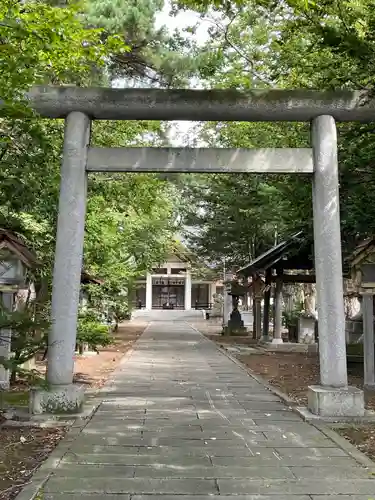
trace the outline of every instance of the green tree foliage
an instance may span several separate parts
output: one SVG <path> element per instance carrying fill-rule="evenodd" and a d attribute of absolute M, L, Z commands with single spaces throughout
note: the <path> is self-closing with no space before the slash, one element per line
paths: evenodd
<path fill-rule="evenodd" d="M 104 26 L 92 19 L 95 13 L 99 17 L 105 14 L 95 10 L 93 0 L 88 14 L 85 5 L 33 0 L 22 2 L 4 0 L 0 7 L 0 95 L 2 102 L 0 121 L 0 225 L 14 230 L 36 251 L 43 265 L 35 273 L 37 291 L 43 291 L 45 298 L 41 312 L 48 313 L 56 227 L 63 130 L 63 122 L 44 120 L 36 117 L 25 101 L 25 93 L 33 84 L 77 85 L 84 86 L 108 82 L 110 70 L 108 63 L 120 57 L 125 58 L 134 50 L 133 39 L 125 36 L 122 25 Z M 173 201 L 165 181 L 153 175 L 90 175 L 85 242 L 84 267 L 104 280 L 102 300 L 116 296 L 116 310 L 128 309 L 126 294 L 119 298 L 119 293 L 131 285 L 137 277 L 161 259 L 174 226 Z M 157 144 L 165 140 L 165 127 L 159 122 L 102 122 L 93 124 L 93 144 L 103 146 L 146 145 Z M 132 19 L 129 13 L 126 23 L 129 28 Z M 151 1 L 150 10 L 156 7 Z M 88 28 L 88 16 L 92 17 Z M 145 26 L 145 33 L 151 37 Z M 152 15 L 149 21 L 152 26 Z"/>
<path fill-rule="evenodd" d="M 98 27 L 103 30 L 103 39 L 114 33 L 120 34 L 130 51 L 125 52 L 113 52 L 107 65 L 108 74 L 111 79 L 119 79 L 127 82 L 131 80 L 136 84 L 153 86 L 174 85 L 186 83 L 188 77 L 192 75 L 197 65 L 196 61 L 189 54 L 187 40 L 176 33 L 170 34 L 167 27 L 163 26 L 157 29 L 155 25 L 156 14 L 161 11 L 164 5 L 164 0 L 86 0 L 86 15 L 87 23 L 91 26 Z"/>
<path fill-rule="evenodd" d="M 267 88 L 368 89 L 372 94 L 374 78 L 375 3 L 371 0 L 349 1 L 316 1 L 292 0 L 281 2 L 267 0 L 213 1 L 187 1 L 175 2 L 176 7 L 193 9 L 201 13 L 202 22 L 208 23 L 210 38 L 204 49 L 208 66 L 199 73 L 203 83 L 208 88 L 234 87 L 238 89 Z M 261 243 L 269 240 L 269 220 L 273 221 L 281 237 L 301 228 L 312 233 L 311 185 L 307 178 L 270 176 L 263 178 L 254 198 L 248 200 L 249 210 L 244 224 L 237 211 L 245 203 L 240 196 L 234 196 L 229 204 L 217 182 L 207 183 L 212 196 L 226 201 L 210 205 L 216 214 L 208 225 L 205 217 L 195 219 L 202 238 L 193 237 L 192 241 L 206 249 L 212 248 L 212 241 L 203 235 L 217 233 L 215 240 L 216 248 L 224 251 L 223 237 L 225 220 L 235 220 L 237 230 L 227 227 L 234 247 L 242 250 L 245 242 L 256 234 Z M 372 125 L 338 124 L 341 204 L 343 251 L 348 253 L 359 240 L 375 232 L 375 200 L 374 196 L 375 180 L 372 165 L 375 154 Z M 211 123 L 201 128 L 201 136 L 211 145 L 230 147 L 305 147 L 309 145 L 308 125 L 293 124 Z M 245 176 L 240 182 L 244 193 L 251 192 L 250 186 L 256 185 L 256 178 Z M 264 185 L 272 195 L 267 199 L 263 194 Z M 250 207 L 258 202 L 257 211 Z M 253 215 L 258 224 L 251 222 Z M 199 197 L 196 205 L 202 204 Z M 239 251 L 244 258 L 244 250 Z"/>

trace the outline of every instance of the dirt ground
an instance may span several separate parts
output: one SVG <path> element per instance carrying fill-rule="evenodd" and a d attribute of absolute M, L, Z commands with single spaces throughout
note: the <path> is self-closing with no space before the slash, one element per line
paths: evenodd
<path fill-rule="evenodd" d="M 44 429 L 32 427 L 22 428 L 5 427 L 3 424 L 0 428 L 0 500 L 13 500 L 24 484 L 28 483 L 33 473 L 47 457 L 64 435 L 65 428 Z M 85 384 L 91 388 L 100 388 L 118 364 L 122 357 L 131 347 L 144 330 L 147 324 L 138 322 L 123 324 L 115 334 L 115 344 L 99 350 L 99 354 L 83 357 L 77 356 L 75 362 L 75 381 Z M 9 403 L 14 405 L 19 404 L 23 406 L 27 405 L 27 386 L 19 382 L 8 395 Z M 45 370 L 45 363 L 37 363 L 37 369 L 42 374 Z M 1 411 L 0 413 L 0 426 L 1 424 Z"/>
<path fill-rule="evenodd" d="M 3 500 L 9 500 L 14 498 L 24 485 L 28 483 L 33 473 L 48 456 L 65 433 L 65 429 L 11 428 L 0 428 L 0 498 Z"/>
<path fill-rule="evenodd" d="M 103 349 L 99 349 L 100 354 L 93 355 L 85 357 L 77 356 L 75 363 L 75 381 L 84 384 L 86 384 L 92 388 L 100 388 L 105 382 L 111 373 L 116 367 L 123 356 L 132 346 L 137 339 L 143 332 L 147 325 L 146 323 L 136 322 L 138 323 L 125 324 L 119 327 L 119 331 L 114 334 L 115 338 L 115 343 Z"/>

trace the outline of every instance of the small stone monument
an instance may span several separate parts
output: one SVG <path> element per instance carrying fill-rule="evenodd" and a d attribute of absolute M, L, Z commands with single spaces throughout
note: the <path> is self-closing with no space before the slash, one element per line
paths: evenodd
<path fill-rule="evenodd" d="M 224 300 L 222 295 L 217 293 L 216 292 L 213 296 L 213 306 L 211 316 L 214 317 L 222 317 L 223 315 L 223 302 Z"/>
<path fill-rule="evenodd" d="M 315 299 L 315 295 L 313 285 L 309 284 L 308 286 L 305 286 L 304 297 L 304 308 L 298 319 L 298 342 L 306 344 L 315 344 L 315 328 L 316 322 Z"/>

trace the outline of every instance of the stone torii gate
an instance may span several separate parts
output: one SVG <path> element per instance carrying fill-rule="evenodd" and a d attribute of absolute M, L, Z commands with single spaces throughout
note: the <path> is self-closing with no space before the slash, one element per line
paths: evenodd
<path fill-rule="evenodd" d="M 49 340 L 47 379 L 50 390 L 35 392 L 33 400 L 34 412 L 51 411 L 74 411 L 80 408 L 83 400 L 82 390 L 73 384 L 73 371 L 86 207 L 86 181 L 88 172 L 164 172 L 297 173 L 312 174 L 315 258 L 319 322 L 320 386 L 309 387 L 309 410 L 315 414 L 325 416 L 359 416 L 364 414 L 363 392 L 348 386 L 346 355 L 339 205 L 336 121 L 375 121 L 375 102 L 359 92 L 344 91 L 326 92 L 303 90 L 258 90 L 242 92 L 233 90 L 190 90 L 122 89 L 63 87 L 36 87 L 29 92 L 28 97 L 34 110 L 44 118 L 65 118 L 65 128 L 52 299 L 52 314 L 53 324 Z M 120 148 L 90 148 L 90 120 L 175 120 L 211 121 L 311 121 L 312 149 L 258 149 Z"/>

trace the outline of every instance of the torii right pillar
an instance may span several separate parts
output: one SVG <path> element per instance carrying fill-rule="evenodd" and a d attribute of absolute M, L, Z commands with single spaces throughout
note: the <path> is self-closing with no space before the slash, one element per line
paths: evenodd
<path fill-rule="evenodd" d="M 317 295 L 319 338 L 320 373 L 320 386 L 309 386 L 308 397 L 308 408 L 311 413 L 324 417 L 355 417 L 364 415 L 364 396 L 362 391 L 354 387 L 348 387 L 346 351 L 341 244 L 337 144 L 337 136 L 335 120 L 332 116 L 319 116 L 313 120 L 311 129 L 314 165 L 313 188 L 314 244 Z"/>

